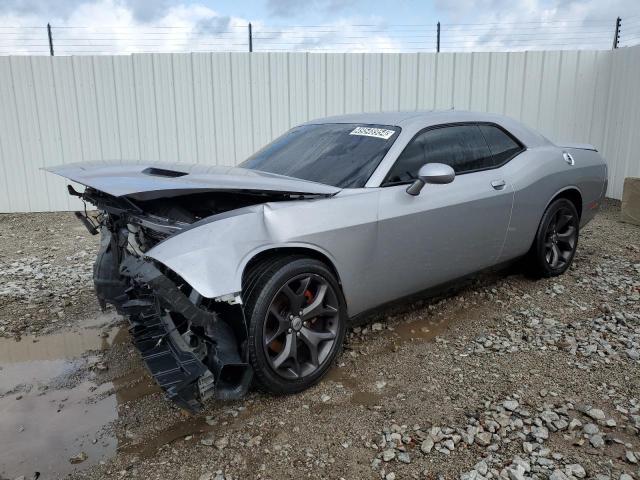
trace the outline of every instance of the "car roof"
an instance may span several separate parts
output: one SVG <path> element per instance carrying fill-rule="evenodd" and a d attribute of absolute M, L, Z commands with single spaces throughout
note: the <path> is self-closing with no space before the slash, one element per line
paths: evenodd
<path fill-rule="evenodd" d="M 422 125 L 426 125 L 445 122 L 468 121 L 481 121 L 512 120 L 507 116 L 490 113 L 465 111 L 459 110 L 417 110 L 415 111 L 379 112 L 357 113 L 331 116 L 312 120 L 305 122 L 309 124 L 328 123 L 364 123 L 397 126 L 404 127 L 414 123 L 418 123 Z"/>
<path fill-rule="evenodd" d="M 325 123 L 360 123 L 386 125 L 397 126 L 401 126 L 415 117 L 425 119 L 435 113 L 434 111 L 400 111 L 396 112 L 381 112 L 357 113 L 331 116 L 312 120 L 306 123 L 312 124 Z"/>

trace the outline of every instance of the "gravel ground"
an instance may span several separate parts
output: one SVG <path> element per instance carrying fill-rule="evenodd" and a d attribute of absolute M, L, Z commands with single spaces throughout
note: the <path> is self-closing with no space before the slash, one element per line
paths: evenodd
<path fill-rule="evenodd" d="M 640 227 L 618 222 L 619 202 L 608 202 L 595 221 L 583 230 L 572 270 L 560 278 L 534 281 L 514 272 L 482 275 L 449 295 L 388 309 L 370 319 L 370 323 L 352 329 L 337 365 L 319 385 L 296 396 L 276 397 L 254 392 L 241 402 L 212 402 L 200 415 L 190 416 L 172 406 L 153 385 L 122 330 L 111 346 L 99 355 L 96 382 L 110 385 L 118 400 L 118 418 L 107 427 L 118 437 L 118 452 L 110 459 L 74 474 L 73 478 L 175 478 L 200 480 L 260 478 L 431 479 L 441 478 L 568 479 L 585 478 L 640 479 Z M 97 303 L 91 296 L 90 267 L 97 244 L 69 214 L 0 215 L 0 333 L 8 337 L 65 330 L 97 312 Z"/>
<path fill-rule="evenodd" d="M 100 311 L 93 291 L 91 279 L 93 262 L 98 248 L 97 238 L 90 235 L 79 221 L 71 213 L 41 214 L 0 214 L 0 336 L 17 337 L 22 335 L 50 333 L 62 328 L 71 327 L 84 319 Z"/>

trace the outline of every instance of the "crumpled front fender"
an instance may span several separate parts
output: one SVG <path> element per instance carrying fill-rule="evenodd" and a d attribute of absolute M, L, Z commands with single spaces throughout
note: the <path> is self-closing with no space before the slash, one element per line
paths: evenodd
<path fill-rule="evenodd" d="M 265 250 L 282 247 L 301 247 L 315 250 L 333 260 L 329 253 L 317 245 L 293 239 L 290 231 L 273 220 L 275 211 L 268 203 L 236 210 L 212 217 L 179 234 L 166 240 L 147 252 L 146 256 L 158 261 L 179 275 L 204 298 L 215 298 L 236 294 L 241 291 L 242 275 L 246 264 L 256 255 Z"/>

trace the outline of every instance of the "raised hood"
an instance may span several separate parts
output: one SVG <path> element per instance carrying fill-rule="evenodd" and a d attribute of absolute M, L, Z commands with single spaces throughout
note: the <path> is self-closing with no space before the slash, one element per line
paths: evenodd
<path fill-rule="evenodd" d="M 117 197 L 126 196 L 139 200 L 150 200 L 178 196 L 190 193 L 217 191 L 271 192 L 276 193 L 311 195 L 333 195 L 340 191 L 339 188 L 314 182 L 237 167 L 158 163 L 134 164 L 92 163 L 75 163 L 46 168 L 45 170 L 81 184 Z"/>

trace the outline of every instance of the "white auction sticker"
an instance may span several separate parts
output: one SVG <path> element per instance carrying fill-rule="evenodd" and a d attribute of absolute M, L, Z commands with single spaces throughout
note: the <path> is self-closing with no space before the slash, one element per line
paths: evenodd
<path fill-rule="evenodd" d="M 351 130 L 350 135 L 355 135 L 373 137 L 387 140 L 396 132 L 393 130 L 385 129 L 381 128 L 363 127 L 357 127 L 352 131 Z"/>

